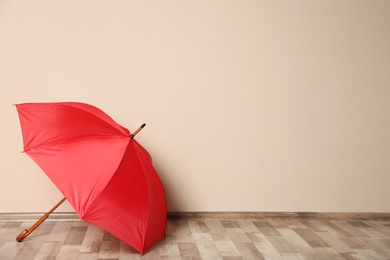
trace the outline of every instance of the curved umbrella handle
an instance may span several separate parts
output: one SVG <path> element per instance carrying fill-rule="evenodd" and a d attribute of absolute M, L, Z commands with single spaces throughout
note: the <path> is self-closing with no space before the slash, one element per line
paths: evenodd
<path fill-rule="evenodd" d="M 51 213 L 63 203 L 66 199 L 65 196 L 61 201 L 56 204 L 52 209 L 45 214 L 32 226 L 28 230 L 26 229 L 21 232 L 17 237 L 16 239 L 19 243 L 20 242 L 29 235 L 41 224 L 48 218 Z"/>

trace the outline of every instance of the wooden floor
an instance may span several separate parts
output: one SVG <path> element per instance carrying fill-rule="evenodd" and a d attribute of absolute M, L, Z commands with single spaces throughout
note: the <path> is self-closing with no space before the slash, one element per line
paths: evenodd
<path fill-rule="evenodd" d="M 78 260 L 93 259 L 227 259 L 390 259 L 390 221 L 333 220 L 261 219 L 254 220 L 242 219 L 221 220 L 215 219 L 169 219 L 167 225 L 167 237 L 153 247 L 141 257 L 136 251 L 114 237 L 100 229 L 83 221 L 46 221 L 39 228 L 21 243 L 15 241 L 16 236 L 24 229 L 30 227 L 33 222 L 0 222 L 0 259 L 74 259 Z"/>

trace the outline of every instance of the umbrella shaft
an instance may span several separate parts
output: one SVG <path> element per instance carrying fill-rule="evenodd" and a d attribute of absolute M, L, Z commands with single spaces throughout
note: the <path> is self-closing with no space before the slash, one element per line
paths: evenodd
<path fill-rule="evenodd" d="M 63 203 L 66 199 L 65 197 L 57 203 L 51 210 L 46 213 L 47 214 L 49 215 Z"/>

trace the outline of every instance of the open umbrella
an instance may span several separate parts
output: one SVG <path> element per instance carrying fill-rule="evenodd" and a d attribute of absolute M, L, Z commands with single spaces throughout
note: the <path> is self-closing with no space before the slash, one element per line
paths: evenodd
<path fill-rule="evenodd" d="M 89 222 L 109 232 L 135 249 L 142 254 L 147 249 L 166 235 L 166 201 L 163 187 L 158 175 L 152 165 L 152 160 L 149 154 L 133 137 L 140 129 L 132 134 L 125 128 L 116 123 L 112 118 L 96 107 L 87 104 L 75 102 L 61 102 L 59 103 L 28 103 L 16 105 L 21 125 L 25 153 L 29 155 L 40 167 L 58 188 L 73 207 L 81 219 Z M 22 240 L 29 231 L 25 230 L 17 240 Z"/>

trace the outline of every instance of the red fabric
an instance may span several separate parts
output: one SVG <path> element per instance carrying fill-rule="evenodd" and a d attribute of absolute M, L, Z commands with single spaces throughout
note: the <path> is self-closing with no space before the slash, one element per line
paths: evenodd
<path fill-rule="evenodd" d="M 166 201 L 163 187 L 158 175 L 153 167 L 150 155 L 135 139 L 130 139 L 130 131 L 116 123 L 112 118 L 97 108 L 88 104 L 72 102 L 60 103 L 28 103 L 16 105 L 21 125 L 25 152 L 37 163 L 69 201 L 81 218 L 104 229 L 128 244 L 141 253 L 166 235 Z"/>

